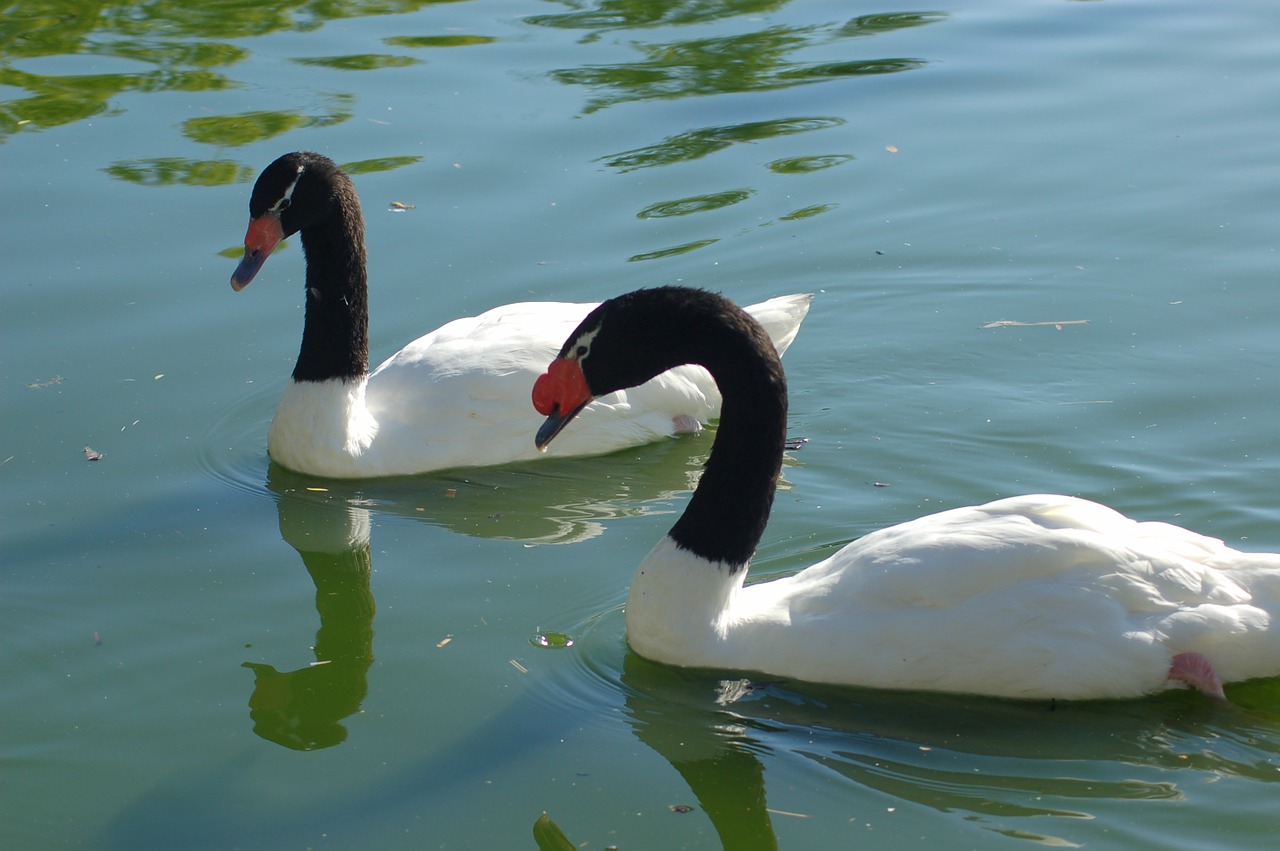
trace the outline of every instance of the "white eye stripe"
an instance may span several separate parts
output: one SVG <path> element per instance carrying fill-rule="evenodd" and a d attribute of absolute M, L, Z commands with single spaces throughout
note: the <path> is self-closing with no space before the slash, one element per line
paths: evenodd
<path fill-rule="evenodd" d="M 297 169 L 297 174 L 294 179 L 286 188 L 281 198 L 270 208 L 269 212 L 279 213 L 291 204 L 291 197 L 302 175 L 305 170 L 305 166 L 299 165 Z"/>
<path fill-rule="evenodd" d="M 589 355 L 591 345 L 600 330 L 598 326 L 596 328 L 582 335 L 575 343 L 570 354 L 570 356 L 582 361 Z"/>

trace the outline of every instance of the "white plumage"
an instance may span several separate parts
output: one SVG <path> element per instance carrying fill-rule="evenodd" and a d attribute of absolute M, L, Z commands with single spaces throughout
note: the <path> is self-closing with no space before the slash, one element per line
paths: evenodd
<path fill-rule="evenodd" d="M 454 467 L 494 465 L 539 457 L 530 435 L 539 422 L 529 403 L 531 386 L 566 336 L 595 305 L 545 302 L 512 304 L 448 323 L 409 344 L 369 373 L 367 281 L 364 223 L 356 191 L 348 176 L 330 159 L 311 152 L 294 152 L 278 158 L 261 173 L 251 194 L 244 257 L 230 280 L 237 292 L 248 286 L 282 238 L 300 232 L 307 263 L 306 314 L 301 347 L 291 383 L 283 391 L 268 436 L 268 449 L 275 462 L 298 472 L 336 478 L 406 475 Z M 701 367 L 682 367 L 638 387 L 600 400 L 583 413 L 585 432 L 576 444 L 561 448 L 562 455 L 600 454 L 647 442 L 681 431 L 692 431 L 719 412 L 720 396 L 715 383 Z M 749 309 L 768 330 L 779 353 L 788 348 L 807 312 L 812 295 L 781 296 Z"/>
<path fill-rule="evenodd" d="M 537 435 L 543 445 L 562 432 L 584 400 L 640 380 L 675 363 L 702 363 L 719 382 L 724 410 L 704 473 L 680 520 L 639 565 L 626 604 L 627 639 L 636 653 L 659 662 L 834 684 L 979 694 L 1013 698 L 1132 698 L 1185 684 L 1222 698 L 1222 683 L 1280 674 L 1280 555 L 1243 553 L 1216 540 L 1167 523 L 1134 521 L 1105 506 L 1071 496 L 1027 495 L 946 511 L 873 532 L 794 575 L 744 586 L 749 559 L 765 528 L 781 463 L 788 400 L 781 364 L 759 328 L 733 304 L 713 294 L 673 287 L 632 293 L 605 302 L 574 331 L 564 352 L 540 379 L 534 400 L 547 418 Z M 667 351 L 644 345 L 644 328 L 661 320 L 669 330 Z"/>
<path fill-rule="evenodd" d="M 1166 523 L 1134 521 L 1105 506 L 1069 496 L 1027 495 L 941 512 L 874 532 L 794 575 L 743 587 L 744 570 L 733 574 L 663 539 L 639 567 L 627 603 L 628 638 L 640 655 L 685 666 L 754 670 L 801 680 L 889 688 L 973 693 L 1016 698 L 1133 698 L 1178 684 L 1169 674 L 1177 654 L 1198 653 L 1209 659 L 1224 683 L 1280 673 L 1280 555 L 1240 553 L 1219 541 Z"/>
<path fill-rule="evenodd" d="M 364 378 L 290 382 L 282 394 L 267 438 L 271 458 L 289 469 L 335 478 L 401 475 L 464 466 L 487 466 L 541 457 L 531 437 L 541 420 L 529 404 L 530 389 L 567 335 L 596 304 L 533 302 L 497 307 L 478 316 L 456 319 L 405 346 Z M 580 414 L 583 427 L 572 444 L 553 448 L 552 455 L 599 455 L 695 429 L 719 413 L 720 395 L 714 381 L 702 367 L 685 366 L 670 371 L 640 386 L 601 397 Z M 746 309 L 766 327 L 780 355 L 791 344 L 809 308 L 811 294 L 781 296 Z"/>

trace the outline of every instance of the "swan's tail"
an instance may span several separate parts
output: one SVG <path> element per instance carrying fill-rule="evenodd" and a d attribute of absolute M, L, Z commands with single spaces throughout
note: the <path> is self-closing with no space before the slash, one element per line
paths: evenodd
<path fill-rule="evenodd" d="M 746 307 L 746 311 L 761 324 L 773 342 L 779 356 L 783 355 L 796 336 L 808 312 L 814 295 L 810 293 L 801 293 L 776 297 L 760 303 Z"/>

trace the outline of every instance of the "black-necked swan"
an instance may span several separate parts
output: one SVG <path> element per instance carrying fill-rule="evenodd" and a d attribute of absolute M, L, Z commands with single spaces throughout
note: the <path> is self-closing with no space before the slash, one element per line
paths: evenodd
<path fill-rule="evenodd" d="M 642 657 L 677 666 L 743 670 L 819 683 L 969 693 L 1016 698 L 1134 698 L 1184 683 L 1221 698 L 1221 683 L 1280 674 L 1280 555 L 1242 553 L 1218 541 L 1166 523 L 1133 521 L 1103 505 L 1070 496 L 1024 495 L 938 513 L 870 533 L 795 575 L 744 586 L 748 563 L 766 525 L 781 464 L 788 398 L 782 366 L 764 332 L 751 317 L 720 296 L 680 287 L 636 291 L 602 303 L 583 320 L 533 389 L 534 405 L 547 419 L 534 440 L 545 447 L 591 398 L 634 385 L 678 364 L 700 363 L 715 377 L 723 397 L 721 420 L 701 479 L 679 521 L 638 566 L 625 607 L 628 642 Z"/>
<path fill-rule="evenodd" d="M 475 316 L 454 320 L 410 343 L 369 374 L 367 286 L 363 217 L 354 187 L 347 174 L 329 159 L 313 152 L 295 152 L 280 157 L 259 175 L 251 195 L 244 257 L 230 279 L 236 292 L 248 285 L 281 239 L 300 231 L 306 264 L 305 320 L 302 341 L 292 378 L 282 394 L 269 431 L 268 452 L 275 462 L 295 471 L 337 479 L 412 474 L 453 467 L 494 465 L 539 457 L 526 436 L 540 421 L 528 405 L 528 389 L 567 334 L 596 305 L 544 302 L 509 304 Z M 628 392 L 603 398 L 588 411 L 589 433 L 561 452 L 566 455 L 602 454 L 696 428 L 719 411 L 719 392 L 704 370 L 686 367 Z M 748 308 L 769 330 L 774 345 L 783 352 L 799 330 L 812 295 L 782 296 Z"/>

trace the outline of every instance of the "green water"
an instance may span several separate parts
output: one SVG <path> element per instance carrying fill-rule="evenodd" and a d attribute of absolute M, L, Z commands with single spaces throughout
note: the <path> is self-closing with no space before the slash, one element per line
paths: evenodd
<path fill-rule="evenodd" d="M 534 848 L 533 823 L 544 810 L 580 847 L 638 849 L 1272 847 L 1280 770 L 1280 680 L 1229 687 L 1226 707 L 1180 691 L 1139 702 L 1047 705 L 768 683 L 662 669 L 626 652 L 621 608 L 632 569 L 682 508 L 711 435 L 687 437 L 607 457 L 335 486 L 269 466 L 264 435 L 300 339 L 303 266 L 294 240 L 243 294 L 228 287 L 254 176 L 281 152 L 314 148 L 351 167 L 368 217 L 374 361 L 445 320 L 520 299 L 595 300 L 639 286 L 680 282 L 715 288 L 746 304 L 789 291 L 819 294 L 787 361 L 792 432 L 812 441 L 792 458 L 752 574 L 795 571 L 866 531 L 930 511 L 1031 490 L 1082 494 L 1144 519 L 1173 520 L 1247 549 L 1280 550 L 1277 526 L 1277 172 L 1280 11 L 1272 3 L 982 2 L 921 7 L 889 2 L 479 2 L 325 3 L 14 3 L 0 15 L 0 170 L 4 215 L 0 334 L 0 848 Z M 570 636 L 572 647 L 539 647 L 537 635 Z"/>

